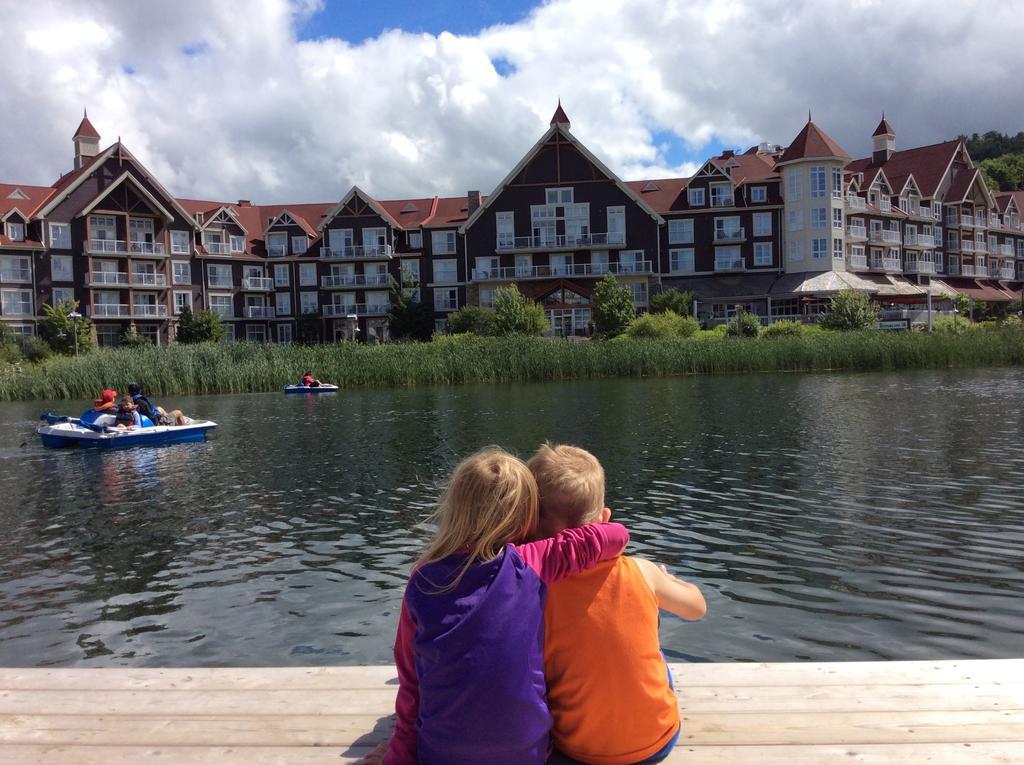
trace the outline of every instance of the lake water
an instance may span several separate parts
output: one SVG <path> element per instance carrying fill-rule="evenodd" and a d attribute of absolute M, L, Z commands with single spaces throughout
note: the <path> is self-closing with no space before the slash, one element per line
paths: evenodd
<path fill-rule="evenodd" d="M 608 473 L 608 503 L 632 531 L 632 550 L 701 585 L 709 604 L 708 618 L 694 625 L 663 617 L 662 643 L 670 659 L 771 661 L 1020 657 L 1024 635 L 1024 369 L 917 373 L 714 377 L 347 392 L 314 398 L 267 395 L 200 397 L 165 402 L 220 423 L 208 443 L 107 453 L 42 450 L 32 429 L 44 408 L 78 414 L 85 402 L 0 404 L 0 666 L 146 666 L 359 664 L 388 662 L 405 576 L 426 534 L 420 522 L 430 510 L 439 482 L 462 456 L 493 442 L 527 455 L 544 439 L 579 444 L 597 453 Z"/>

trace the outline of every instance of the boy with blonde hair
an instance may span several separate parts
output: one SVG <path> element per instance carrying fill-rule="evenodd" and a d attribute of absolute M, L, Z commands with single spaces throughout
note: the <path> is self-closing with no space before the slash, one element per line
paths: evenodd
<path fill-rule="evenodd" d="M 582 762 L 612 765 L 657 762 L 670 755 L 680 732 L 678 703 L 658 638 L 659 607 L 689 620 L 703 618 L 707 606 L 697 586 L 671 576 L 664 567 L 640 558 L 621 556 L 576 576 L 550 585 L 546 601 L 544 660 L 549 706 L 554 721 L 552 736 L 557 751 Z M 611 512 L 604 504 L 605 474 L 598 460 L 585 450 L 573 446 L 544 444 L 528 463 L 540 490 L 540 514 L 538 536 L 552 536 L 567 528 L 608 521 Z"/>

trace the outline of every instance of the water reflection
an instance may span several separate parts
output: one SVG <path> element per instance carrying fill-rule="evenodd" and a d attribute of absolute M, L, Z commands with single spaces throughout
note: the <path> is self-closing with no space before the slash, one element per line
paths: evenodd
<path fill-rule="evenodd" d="M 333 397 L 234 396 L 187 399 L 180 404 L 222 424 L 209 443 L 103 454 L 19 448 L 43 403 L 0 406 L 0 665 L 234 665 L 387 662 L 401 590 L 438 484 L 461 456 L 490 442 L 528 454 L 545 438 L 591 447 L 607 468 L 609 503 L 633 531 L 635 548 L 703 584 L 711 616 L 696 626 L 665 618 L 662 639 L 670 656 L 701 660 L 755 660 L 991 657 L 1019 655 L 1024 619 L 1016 605 L 1024 589 L 1024 529 L 1021 370 L 887 375 L 757 376 L 345 392 Z"/>

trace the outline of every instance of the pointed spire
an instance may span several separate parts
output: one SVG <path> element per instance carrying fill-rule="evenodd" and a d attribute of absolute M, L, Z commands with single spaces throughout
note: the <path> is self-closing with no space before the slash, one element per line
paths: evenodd
<path fill-rule="evenodd" d="M 871 136 L 875 137 L 885 135 L 895 135 L 895 132 L 888 121 L 886 120 L 884 111 L 883 111 L 880 123 Z"/>
<path fill-rule="evenodd" d="M 808 117 L 807 122 L 810 123 L 812 122 L 812 116 L 810 108 L 808 111 Z"/>
<path fill-rule="evenodd" d="M 779 159 L 779 164 L 805 159 L 819 159 L 834 158 L 849 161 L 850 157 L 832 138 L 809 120 L 805 126 Z"/>
<path fill-rule="evenodd" d="M 87 114 L 87 110 L 83 108 L 83 118 L 73 136 L 73 140 L 81 137 L 97 139 L 97 140 L 101 137 L 90 121 Z"/>
<path fill-rule="evenodd" d="M 563 127 L 568 130 L 570 127 L 570 121 L 563 109 L 559 98 L 556 110 L 550 122 L 550 126 L 554 127 L 557 125 Z"/>

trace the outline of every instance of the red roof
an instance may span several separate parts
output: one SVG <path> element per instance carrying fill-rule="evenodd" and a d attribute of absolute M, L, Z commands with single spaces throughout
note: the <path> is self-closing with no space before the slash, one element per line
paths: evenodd
<path fill-rule="evenodd" d="M 53 187 L 32 186 L 21 184 L 0 184 L 0 218 L 16 208 L 26 216 L 31 218 L 34 211 L 44 203 L 53 193 Z M 19 189 L 28 199 L 24 199 L 16 193 Z"/>
<path fill-rule="evenodd" d="M 85 137 L 100 140 L 100 135 L 89 120 L 85 112 L 83 118 L 78 127 L 73 137 L 74 138 Z"/>
<path fill-rule="evenodd" d="M 779 164 L 803 159 L 833 157 L 849 160 L 849 155 L 824 132 L 809 120 L 805 126 L 790 145 L 783 153 L 779 160 Z"/>
<path fill-rule="evenodd" d="M 864 173 L 866 177 L 870 172 L 872 179 L 879 169 L 884 169 L 886 175 L 895 188 L 902 188 L 907 176 L 913 175 L 921 193 L 926 198 L 934 196 L 950 163 L 960 144 L 960 140 L 952 140 L 941 143 L 894 152 L 888 160 L 877 163 L 870 157 L 854 160 L 847 167 L 848 171 Z"/>
<path fill-rule="evenodd" d="M 657 212 L 661 214 L 683 209 L 682 196 L 689 182 L 689 178 L 678 177 L 662 179 L 648 180 L 626 181 L 625 185 L 635 193 L 648 205 Z M 645 185 L 649 190 L 644 191 Z M 653 188 L 651 184 L 658 188 Z"/>
<path fill-rule="evenodd" d="M 558 124 L 564 124 L 568 129 L 570 126 L 570 121 L 563 109 L 559 100 L 556 110 L 551 118 L 550 125 L 554 126 Z"/>
<path fill-rule="evenodd" d="M 998 192 L 993 194 L 998 209 L 1000 213 L 1005 213 L 1012 199 L 1019 213 L 1024 213 L 1024 191 L 1012 191 L 1010 192 Z"/>
<path fill-rule="evenodd" d="M 880 123 L 872 135 L 873 138 L 881 135 L 895 135 L 895 132 L 885 118 L 883 113 Z"/>

